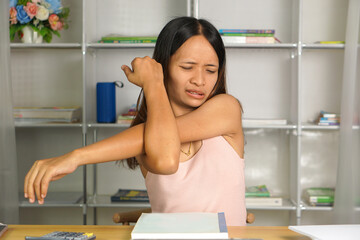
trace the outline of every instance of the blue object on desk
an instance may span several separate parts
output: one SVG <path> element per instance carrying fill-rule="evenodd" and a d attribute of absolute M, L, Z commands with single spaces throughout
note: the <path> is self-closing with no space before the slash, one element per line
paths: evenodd
<path fill-rule="evenodd" d="M 119 87 L 123 87 L 123 82 L 98 82 L 96 86 L 97 106 L 97 122 L 100 123 L 114 123 L 116 120 L 116 93 L 115 89 L 117 85 Z"/>

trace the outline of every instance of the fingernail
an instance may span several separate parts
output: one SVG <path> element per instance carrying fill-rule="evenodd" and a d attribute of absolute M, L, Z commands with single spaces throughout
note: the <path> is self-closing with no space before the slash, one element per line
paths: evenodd
<path fill-rule="evenodd" d="M 27 198 L 28 198 L 28 194 L 26 193 L 24 193 L 24 197 Z"/>
<path fill-rule="evenodd" d="M 43 199 L 39 199 L 38 202 L 39 204 L 43 204 L 44 202 L 44 200 Z"/>
<path fill-rule="evenodd" d="M 34 203 L 34 199 L 32 198 L 30 198 L 29 201 L 30 203 Z"/>
<path fill-rule="evenodd" d="M 44 198 L 45 198 L 45 194 L 41 194 L 41 197 Z"/>

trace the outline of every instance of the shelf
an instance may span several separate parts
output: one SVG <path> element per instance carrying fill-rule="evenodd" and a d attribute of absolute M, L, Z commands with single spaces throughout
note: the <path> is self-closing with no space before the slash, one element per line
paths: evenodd
<path fill-rule="evenodd" d="M 301 127 L 302 129 L 307 130 L 339 130 L 340 128 L 340 126 L 339 125 L 325 126 L 318 125 L 314 123 L 303 123 Z"/>
<path fill-rule="evenodd" d="M 44 204 L 32 203 L 31 203 L 20 194 L 20 196 L 19 207 L 26 208 L 33 208 L 54 207 L 83 207 L 84 205 L 81 192 L 49 192 L 46 197 L 44 201 Z"/>
<path fill-rule="evenodd" d="M 286 124 L 282 125 L 276 124 L 243 124 L 243 128 L 246 129 L 260 129 L 258 128 L 265 129 L 296 129 L 297 127 L 296 125 L 292 124 Z"/>
<path fill-rule="evenodd" d="M 295 43 L 284 43 L 266 44 L 256 44 L 238 43 L 226 43 L 225 46 L 227 48 L 258 48 L 262 49 L 266 48 L 277 49 L 293 49 L 297 48 L 297 44 Z"/>
<path fill-rule="evenodd" d="M 346 44 L 315 44 L 315 43 L 313 44 L 309 43 L 311 44 L 302 44 L 302 47 L 305 49 L 344 49 L 345 45 Z"/>
<path fill-rule="evenodd" d="M 109 123 L 91 123 L 87 124 L 88 128 L 129 128 L 130 126 L 130 124 L 125 124 Z"/>
<path fill-rule="evenodd" d="M 292 49 L 297 47 L 297 44 L 293 43 L 289 43 L 287 44 L 283 43 L 275 44 L 249 44 L 239 43 L 229 44 L 225 44 L 226 49 L 227 48 L 258 48 L 265 49 L 263 48 L 282 49 Z M 111 43 L 89 43 L 88 42 L 87 47 L 92 48 L 106 49 L 107 48 L 153 48 L 155 47 L 155 43 L 135 43 L 131 44 Z"/>
<path fill-rule="evenodd" d="M 81 123 L 15 123 L 15 127 L 18 128 L 81 128 L 83 124 Z"/>
<path fill-rule="evenodd" d="M 333 209 L 333 207 L 331 206 L 311 206 L 303 202 L 302 201 L 302 205 L 301 210 L 310 211 L 332 211 Z"/>
<path fill-rule="evenodd" d="M 251 210 L 296 210 L 296 206 L 294 205 L 290 199 L 283 199 L 283 201 L 282 206 L 246 206 L 246 209 Z"/>
<path fill-rule="evenodd" d="M 109 48 L 153 48 L 155 47 L 155 43 L 134 43 L 130 44 L 118 43 L 89 43 L 85 45 L 90 48 L 106 49 Z"/>
<path fill-rule="evenodd" d="M 149 202 L 115 202 L 117 203 L 111 202 L 111 195 L 97 195 L 95 196 L 89 196 L 88 198 L 88 202 L 87 206 L 90 207 L 125 207 L 144 208 L 149 208 L 151 207 Z"/>
<path fill-rule="evenodd" d="M 34 44 L 16 43 L 11 43 L 10 45 L 11 49 L 24 48 L 43 48 L 68 49 L 81 49 L 81 43 L 44 43 Z"/>
<path fill-rule="evenodd" d="M 322 126 L 315 124 L 309 123 L 305 123 L 303 124 L 302 125 L 302 129 L 307 130 L 338 130 L 340 129 L 340 125 L 330 126 Z M 360 126 L 359 125 L 355 125 L 351 128 L 354 130 L 359 130 L 360 128 Z"/>
<path fill-rule="evenodd" d="M 296 129 L 296 125 L 290 124 L 283 125 L 271 124 L 244 124 L 243 127 L 245 129 L 255 129 L 259 128 L 272 129 Z M 87 124 L 88 128 L 126 128 L 130 127 L 130 124 L 126 124 L 108 123 L 89 123 L 91 124 Z"/>

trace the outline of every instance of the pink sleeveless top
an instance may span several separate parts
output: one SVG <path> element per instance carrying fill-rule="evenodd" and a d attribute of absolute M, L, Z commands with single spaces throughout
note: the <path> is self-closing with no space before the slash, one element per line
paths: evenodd
<path fill-rule="evenodd" d="M 244 168 L 244 161 L 226 140 L 223 136 L 213 137 L 202 141 L 202 145 L 198 152 L 189 160 L 184 162 L 180 162 L 178 170 L 175 174 L 169 175 L 159 175 L 148 172 L 145 181 L 151 206 L 153 212 L 224 212 L 226 220 L 227 226 L 246 226 L 245 191 Z"/>

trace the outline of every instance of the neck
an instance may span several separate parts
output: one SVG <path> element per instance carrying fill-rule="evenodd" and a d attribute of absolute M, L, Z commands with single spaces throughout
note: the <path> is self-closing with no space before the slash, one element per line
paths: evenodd
<path fill-rule="evenodd" d="M 188 113 L 192 112 L 195 108 L 187 107 L 189 108 L 183 107 L 181 107 L 176 105 L 171 102 L 170 103 L 171 107 L 175 116 L 175 117 L 179 117 Z"/>

